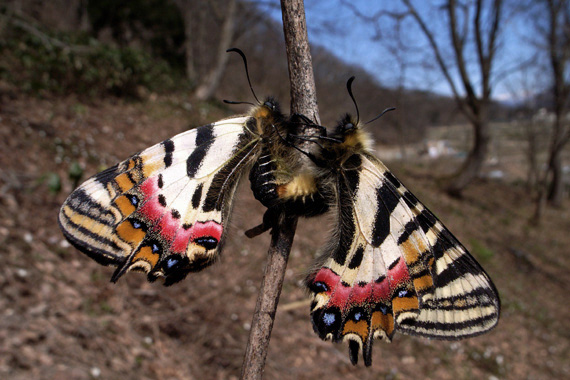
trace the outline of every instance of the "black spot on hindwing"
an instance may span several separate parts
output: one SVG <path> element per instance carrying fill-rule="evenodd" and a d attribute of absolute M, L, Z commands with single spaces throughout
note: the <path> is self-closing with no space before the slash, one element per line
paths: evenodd
<path fill-rule="evenodd" d="M 191 203 L 193 208 L 196 209 L 199 207 L 201 198 L 202 196 L 203 183 L 200 183 L 196 188 L 191 199 Z"/>
<path fill-rule="evenodd" d="M 361 245 L 359 245 L 351 260 L 349 264 L 349 269 L 353 269 L 358 268 L 361 264 L 363 257 L 364 251 L 364 247 Z"/>

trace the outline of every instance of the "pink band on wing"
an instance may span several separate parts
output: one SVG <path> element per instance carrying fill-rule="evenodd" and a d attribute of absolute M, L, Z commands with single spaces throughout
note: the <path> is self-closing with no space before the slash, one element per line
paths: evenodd
<path fill-rule="evenodd" d="M 191 239 L 194 240 L 201 237 L 211 237 L 215 239 L 219 242 L 223 231 L 222 225 L 214 221 L 208 221 L 206 222 L 196 222 L 192 228 L 193 233 Z"/>

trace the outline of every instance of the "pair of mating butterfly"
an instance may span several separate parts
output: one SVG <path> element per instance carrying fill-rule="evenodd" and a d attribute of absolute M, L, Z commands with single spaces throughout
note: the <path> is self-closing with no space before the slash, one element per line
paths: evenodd
<path fill-rule="evenodd" d="M 189 272 L 199 271 L 216 261 L 223 245 L 236 189 L 240 180 L 248 171 L 253 193 L 268 209 L 261 225 L 249 231 L 251 237 L 270 228 L 276 215 L 283 210 L 298 216 L 315 216 L 331 211 L 337 219 L 333 234 L 306 280 L 307 287 L 312 297 L 311 314 L 314 330 L 323 339 L 348 341 L 350 359 L 355 365 L 362 349 L 365 364 L 370 366 L 373 338 L 391 341 L 395 330 L 431 338 L 456 339 L 480 334 L 497 325 L 500 305 L 497 292 L 489 277 L 475 260 L 437 218 L 405 188 L 371 152 L 371 140 L 356 119 L 346 115 L 331 134 L 302 115 L 284 116 L 272 98 L 252 107 L 248 115 L 226 119 L 182 133 L 145 150 L 87 180 L 68 197 L 60 210 L 59 222 L 65 236 L 73 245 L 101 264 L 118 266 L 112 277 L 113 283 L 131 269 L 146 272 L 150 282 L 164 276 L 166 286 L 185 278 Z M 347 85 L 352 100 L 351 78 Z"/>

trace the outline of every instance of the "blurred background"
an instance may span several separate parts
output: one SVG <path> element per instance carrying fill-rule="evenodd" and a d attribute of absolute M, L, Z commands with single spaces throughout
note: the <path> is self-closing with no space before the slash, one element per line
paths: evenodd
<path fill-rule="evenodd" d="M 242 233 L 260 221 L 264 209 L 252 197 L 245 182 L 239 192 L 230 234 L 221 262 L 169 288 L 147 283 L 143 275 L 132 274 L 110 285 L 112 269 L 100 266 L 66 244 L 57 226 L 57 212 L 65 197 L 82 181 L 134 153 L 185 130 L 245 111 L 244 106 L 226 105 L 221 100 L 254 101 L 239 57 L 224 50 L 237 46 L 247 55 L 252 83 L 258 97 L 276 96 L 286 113 L 289 107 L 288 74 L 279 1 L 110 0 L 0 0 L 0 250 L 3 263 L 0 273 L 0 379 L 238 379 L 269 240 L 267 235 L 248 240 Z M 321 341 L 312 331 L 307 298 L 301 282 L 331 228 L 325 223 L 300 220 L 275 324 L 265 374 L 266 379 L 411 379 L 560 379 L 570 377 L 568 319 L 570 223 L 570 2 L 566 0 L 367 1 L 316 0 L 305 3 L 322 124 L 332 127 L 345 112 L 356 112 L 345 88 L 349 76 L 356 75 L 353 89 L 363 122 L 371 119 L 388 107 L 398 108 L 365 127 L 376 137 L 376 153 L 421 201 L 425 203 L 478 259 L 497 284 L 503 304 L 502 318 L 496 330 L 476 338 L 455 342 L 430 341 L 397 334 L 393 343 L 375 342 L 372 368 L 350 365 L 345 345 Z"/>

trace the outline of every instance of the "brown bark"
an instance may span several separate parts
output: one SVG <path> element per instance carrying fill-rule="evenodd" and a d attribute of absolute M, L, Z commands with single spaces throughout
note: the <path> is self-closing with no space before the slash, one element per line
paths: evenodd
<path fill-rule="evenodd" d="M 289 73 L 291 89 L 291 113 L 299 113 L 314 118 L 316 123 L 320 124 L 318 109 L 314 76 L 312 62 L 308 40 L 306 22 L 305 17 L 304 4 L 302 0 L 282 0 L 281 3 Z"/>
<path fill-rule="evenodd" d="M 561 206 L 563 200 L 564 190 L 564 185 L 563 166 L 561 152 L 560 150 L 551 153 L 551 158 L 549 164 L 549 170 L 551 174 L 551 181 L 549 187 L 548 200 L 553 206 L 557 207 Z"/>
<path fill-rule="evenodd" d="M 268 259 L 258 297 L 255 311 L 253 316 L 249 338 L 245 354 L 241 375 L 241 380 L 262 379 L 271 334 L 281 291 L 288 259 L 297 224 L 297 218 L 291 218 L 281 215 L 280 220 L 272 230 L 272 238 L 268 253 Z"/>
<path fill-rule="evenodd" d="M 273 228 L 271 245 L 268 252 L 268 260 L 253 319 L 247 348 L 242 369 L 241 379 L 262 379 L 264 367 L 277 306 L 284 278 L 288 257 L 294 237 L 297 222 L 297 218 L 281 214 L 277 226 Z M 281 0 L 284 30 L 291 86 L 291 109 L 293 113 L 301 113 L 312 116 L 319 121 L 313 71 L 307 35 L 303 0 Z"/>
<path fill-rule="evenodd" d="M 216 64 L 210 73 L 208 73 L 204 81 L 200 85 L 195 92 L 195 96 L 197 99 L 204 100 L 212 98 L 219 85 L 224 73 L 228 61 L 229 55 L 225 52 L 230 46 L 233 40 L 233 33 L 234 33 L 237 4 L 236 0 L 229 0 L 227 4 L 227 13 L 223 24 L 218 48 Z"/>

